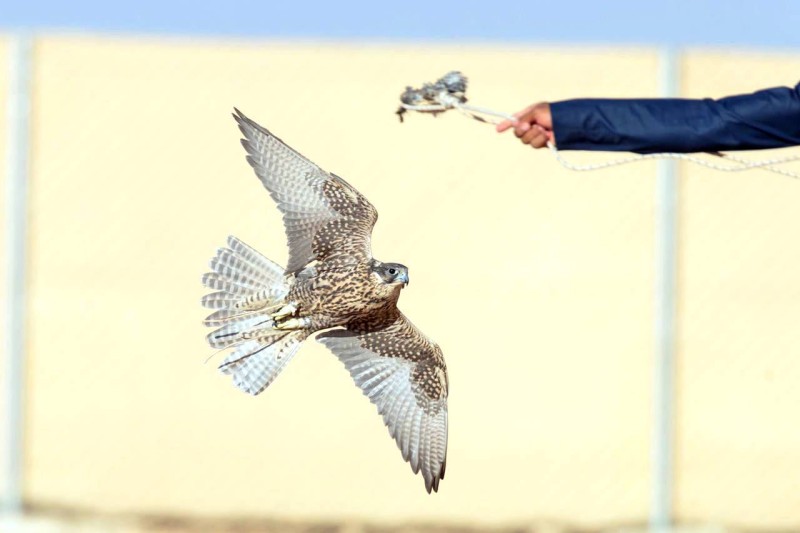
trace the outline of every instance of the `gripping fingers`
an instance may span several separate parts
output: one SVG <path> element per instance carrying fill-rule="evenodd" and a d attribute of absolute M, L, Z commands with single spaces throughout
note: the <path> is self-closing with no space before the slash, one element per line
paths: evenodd
<path fill-rule="evenodd" d="M 517 122 L 514 128 L 514 132 L 516 136 L 521 139 L 528 133 L 532 130 L 532 125 L 528 122 L 521 120 Z"/>
<path fill-rule="evenodd" d="M 535 148 L 541 148 L 547 145 L 548 138 L 548 134 L 540 125 L 535 125 L 522 135 L 521 140 L 524 144 L 528 144 Z"/>

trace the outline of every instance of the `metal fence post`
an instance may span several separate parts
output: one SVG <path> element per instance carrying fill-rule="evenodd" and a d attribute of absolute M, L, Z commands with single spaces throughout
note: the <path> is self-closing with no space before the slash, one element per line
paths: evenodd
<path fill-rule="evenodd" d="M 7 135 L 7 165 L 5 209 L 6 214 L 5 225 L 6 236 L 5 257 L 7 271 L 6 282 L 6 320 L 4 333 L 5 363 L 3 386 L 5 412 L 2 419 L 3 426 L 0 435 L 2 442 L 4 481 L 0 495 L 3 510 L 14 515 L 22 511 L 23 405 L 26 306 L 26 257 L 29 163 L 30 80 L 32 51 L 32 37 L 28 35 L 15 35 L 10 42 L 10 60 Z"/>
<path fill-rule="evenodd" d="M 678 199 L 677 166 L 675 160 L 660 160 L 658 164 L 656 193 L 655 284 L 655 343 L 652 454 L 651 475 L 652 479 L 651 500 L 649 523 L 651 531 L 666 531 L 672 526 L 674 483 L 675 322 L 676 318 L 677 254 L 677 217 Z M 670 47 L 662 51 L 660 59 L 660 91 L 662 97 L 674 97 L 680 94 L 679 68 L 680 60 L 678 52 Z"/>

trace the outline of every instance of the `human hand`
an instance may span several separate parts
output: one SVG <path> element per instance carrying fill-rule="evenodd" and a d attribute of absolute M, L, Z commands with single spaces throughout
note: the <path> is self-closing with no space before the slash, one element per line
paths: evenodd
<path fill-rule="evenodd" d="M 532 105 L 514 114 L 516 121 L 507 120 L 502 122 L 497 125 L 496 130 L 501 133 L 513 127 L 515 135 L 520 139 L 523 144 L 527 144 L 535 148 L 541 148 L 547 146 L 548 142 L 555 143 L 552 120 L 549 103 L 545 102 L 541 102 Z"/>

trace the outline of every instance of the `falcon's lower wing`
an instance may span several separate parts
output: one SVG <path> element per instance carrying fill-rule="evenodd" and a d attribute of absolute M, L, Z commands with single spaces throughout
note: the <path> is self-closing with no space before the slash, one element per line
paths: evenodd
<path fill-rule="evenodd" d="M 348 369 L 356 384 L 378 409 L 402 453 L 404 459 L 409 462 L 414 473 L 422 472 L 427 492 L 438 491 L 439 480 L 444 478 L 447 447 L 447 406 L 448 384 L 445 363 L 440 349 L 411 324 L 401 313 L 391 324 L 374 329 L 337 329 L 320 334 L 316 338 L 335 353 Z"/>

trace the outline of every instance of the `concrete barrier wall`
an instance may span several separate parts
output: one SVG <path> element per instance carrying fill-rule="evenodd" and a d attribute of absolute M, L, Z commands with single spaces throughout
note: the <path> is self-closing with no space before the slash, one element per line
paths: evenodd
<path fill-rule="evenodd" d="M 686 519 L 745 524 L 762 527 L 796 527 L 800 522 L 800 430 L 793 413 L 800 402 L 800 282 L 796 273 L 800 260 L 800 190 L 797 181 L 764 172 L 722 173 L 691 167 L 682 168 L 680 234 L 680 276 L 677 456 L 677 514 Z M 684 95 L 691 97 L 732 94 L 781 85 L 795 85 L 800 77 L 800 54 L 761 54 L 737 51 L 690 53 L 685 60 Z M 755 160 L 797 154 L 797 149 L 746 154 Z"/>
<path fill-rule="evenodd" d="M 584 174 L 563 170 L 547 152 L 535 152 L 459 116 L 411 116 L 401 125 L 393 113 L 403 88 L 458 68 L 470 76 L 473 102 L 511 112 L 533 101 L 586 96 L 657 96 L 658 55 L 655 51 L 600 48 L 191 41 L 187 40 L 50 36 L 38 39 L 35 56 L 31 206 L 30 320 L 26 421 L 26 501 L 111 511 L 316 518 L 360 517 L 380 521 L 417 519 L 499 524 L 542 517 L 589 525 L 645 521 L 648 508 L 653 336 L 654 164 L 644 163 Z M 333 356 L 311 340 L 271 388 L 255 399 L 237 391 L 207 358 L 199 277 L 227 234 L 236 234 L 279 263 L 287 257 L 279 213 L 245 162 L 230 111 L 235 105 L 323 167 L 344 177 L 366 195 L 381 213 L 372 244 L 376 258 L 408 264 L 412 280 L 399 307 L 446 352 L 451 385 L 448 472 L 438 495 L 430 496 L 400 457 L 375 411 Z M 799 283 L 793 273 L 800 251 L 795 235 L 800 188 L 787 178 L 752 172 L 730 176 L 686 168 L 681 184 L 677 513 L 680 519 L 780 527 L 800 523 L 798 480 L 800 434 L 791 422 L 797 399 Z M 717 96 L 795 80 L 798 57 L 690 53 L 683 66 L 685 94 Z M 605 154 L 567 154 L 578 162 L 602 161 Z"/>

